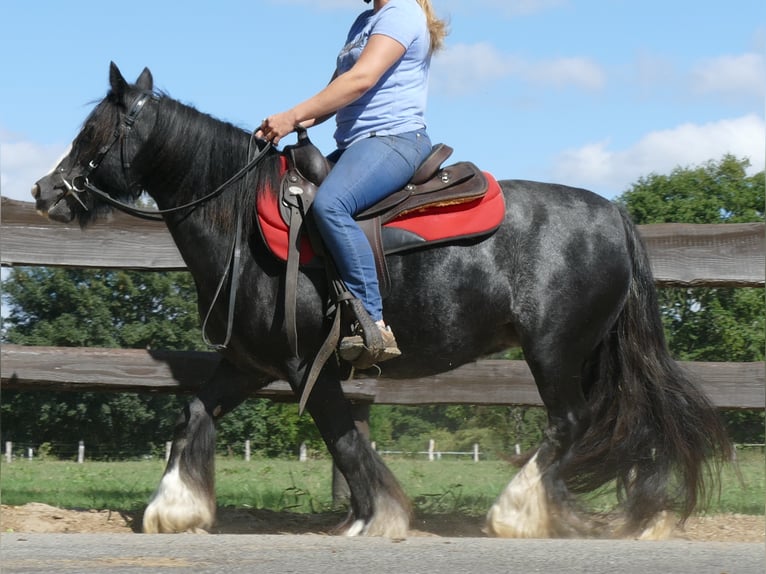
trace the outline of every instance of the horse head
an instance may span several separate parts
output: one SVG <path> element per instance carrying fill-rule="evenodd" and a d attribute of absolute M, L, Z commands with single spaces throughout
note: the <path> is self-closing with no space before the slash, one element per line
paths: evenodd
<path fill-rule="evenodd" d="M 125 80 L 117 66 L 111 62 L 109 75 L 110 89 L 105 98 L 97 104 L 84 123 L 80 132 L 73 141 L 68 152 L 53 170 L 34 184 L 32 191 L 38 212 L 55 221 L 67 223 L 77 219 L 82 227 L 95 219 L 97 215 L 109 211 L 111 207 L 103 198 L 91 192 L 91 188 L 105 191 L 109 197 L 122 200 L 135 201 L 141 192 L 140 182 L 131 179 L 131 160 L 135 157 L 146 129 L 137 122 L 140 113 L 153 99 L 153 79 L 150 71 L 145 68 L 133 85 Z"/>

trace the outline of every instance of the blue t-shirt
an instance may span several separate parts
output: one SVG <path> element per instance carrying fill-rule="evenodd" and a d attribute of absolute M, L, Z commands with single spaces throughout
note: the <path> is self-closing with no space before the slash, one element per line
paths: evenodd
<path fill-rule="evenodd" d="M 377 84 L 361 97 L 337 112 L 335 138 L 339 148 L 344 149 L 358 139 L 372 135 L 392 135 L 425 128 L 425 112 L 430 62 L 430 37 L 425 14 L 416 0 L 390 0 L 377 14 L 370 10 L 363 12 L 352 25 L 345 45 L 338 57 L 336 70 L 339 75 L 351 69 L 358 59 L 370 35 L 381 34 L 392 38 L 406 48 L 405 54 L 382 76 Z"/>

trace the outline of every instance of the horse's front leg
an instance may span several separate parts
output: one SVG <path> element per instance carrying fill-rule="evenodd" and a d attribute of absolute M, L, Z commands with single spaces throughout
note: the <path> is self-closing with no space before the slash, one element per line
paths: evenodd
<path fill-rule="evenodd" d="M 211 379 L 205 383 L 196 398 L 185 407 L 176 424 L 170 457 L 160 483 L 144 513 L 143 533 L 198 532 L 209 528 L 214 524 L 216 507 L 214 468 L 215 446 L 215 420 L 235 408 L 258 386 L 235 369 L 227 361 L 222 360 Z"/>
<path fill-rule="evenodd" d="M 411 512 L 410 503 L 395 477 L 371 446 L 369 440 L 356 427 L 350 402 L 343 396 L 337 365 L 331 360 L 324 368 L 307 403 L 307 409 L 313 418 L 333 458 L 335 465 L 348 482 L 350 497 L 350 508 L 348 517 L 337 529 L 337 533 L 349 536 L 363 535 L 396 538 L 404 537 L 408 534 Z M 302 367 L 296 370 L 298 375 L 306 371 Z"/>

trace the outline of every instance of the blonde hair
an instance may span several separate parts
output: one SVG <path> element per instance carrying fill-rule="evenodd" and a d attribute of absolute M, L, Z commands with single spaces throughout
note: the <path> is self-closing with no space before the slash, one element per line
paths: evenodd
<path fill-rule="evenodd" d="M 446 21 L 438 18 L 435 13 L 430 0 L 417 0 L 422 9 L 426 15 L 428 27 L 430 35 L 430 49 L 432 53 L 440 50 L 443 46 L 444 40 L 448 33 L 448 26 Z"/>

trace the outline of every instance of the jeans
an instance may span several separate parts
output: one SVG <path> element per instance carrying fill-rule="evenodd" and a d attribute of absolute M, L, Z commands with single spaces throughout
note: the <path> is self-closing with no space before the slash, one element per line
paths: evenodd
<path fill-rule="evenodd" d="M 431 142 L 424 129 L 391 136 L 374 136 L 362 139 L 343 150 L 336 150 L 329 158 L 336 163 L 320 187 L 312 204 L 312 209 L 317 227 L 327 249 L 332 257 L 340 277 L 345 283 L 350 293 L 360 300 L 373 320 L 382 320 L 382 303 L 373 253 L 366 236 L 354 220 L 354 216 L 406 185 L 432 148 Z"/>

